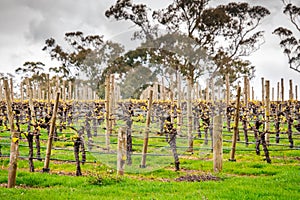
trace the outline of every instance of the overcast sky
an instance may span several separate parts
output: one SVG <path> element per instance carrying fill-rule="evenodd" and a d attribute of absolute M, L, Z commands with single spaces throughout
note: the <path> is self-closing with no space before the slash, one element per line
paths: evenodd
<path fill-rule="evenodd" d="M 133 30 L 132 23 L 117 22 L 111 19 L 107 19 L 104 15 L 105 10 L 109 8 L 116 0 L 0 0 L 0 72 L 8 72 L 13 73 L 16 68 L 22 66 L 25 61 L 40 61 L 44 63 L 49 67 L 56 64 L 50 61 L 49 55 L 41 50 L 46 39 L 53 37 L 59 42 L 63 41 L 64 33 L 72 31 L 81 31 L 85 34 L 95 34 L 104 35 L 106 39 L 114 39 L 127 37 L 126 32 Z M 285 26 L 290 27 L 288 19 L 282 12 L 282 4 L 281 0 L 248 0 L 251 4 L 262 5 L 268 8 L 273 13 L 263 21 L 261 28 L 266 31 L 265 36 L 266 41 L 259 51 L 255 52 L 249 59 L 256 68 L 256 78 L 250 82 L 259 90 L 261 77 L 271 80 L 271 85 L 276 88 L 276 85 L 280 78 L 285 78 L 287 84 L 289 79 L 293 79 L 295 84 L 300 84 L 299 73 L 288 68 L 287 60 L 279 46 L 279 38 L 271 33 L 279 26 Z M 140 0 L 135 2 L 143 2 L 154 9 L 166 7 L 171 0 Z M 229 2 L 226 0 L 219 0 L 218 3 Z M 295 3 L 299 3 L 299 0 L 294 0 Z M 256 96 L 260 96 L 257 91 Z"/>

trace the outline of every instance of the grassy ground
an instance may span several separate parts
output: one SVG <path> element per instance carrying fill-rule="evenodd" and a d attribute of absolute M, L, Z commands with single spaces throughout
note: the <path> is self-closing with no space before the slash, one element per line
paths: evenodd
<path fill-rule="evenodd" d="M 17 186 L 14 190 L 6 188 L 8 173 L 8 158 L 0 157 L 0 199 L 99 199 L 222 199 L 300 199 L 300 134 L 294 135 L 294 149 L 289 149 L 287 135 L 282 135 L 280 145 L 269 146 L 272 164 L 267 164 L 262 151 L 260 156 L 256 155 L 253 133 L 249 134 L 250 145 L 246 147 L 241 132 L 241 142 L 237 143 L 236 162 L 228 162 L 232 134 L 224 131 L 223 144 L 223 169 L 221 173 L 213 173 L 212 154 L 210 150 L 211 144 L 205 145 L 203 139 L 195 139 L 194 143 L 195 151 L 192 155 L 184 152 L 186 148 L 179 148 L 181 170 L 177 172 L 174 171 L 173 159 L 171 154 L 167 157 L 155 157 L 152 161 L 148 155 L 147 165 L 156 164 L 156 168 L 148 172 L 139 173 L 137 170 L 126 166 L 127 170 L 125 175 L 121 177 L 116 175 L 115 167 L 110 168 L 105 164 L 109 164 L 107 155 L 98 156 L 94 153 L 88 153 L 87 158 L 89 162 L 82 166 L 83 177 L 75 177 L 75 163 L 60 161 L 50 161 L 50 174 L 42 174 L 43 162 L 34 160 L 36 172 L 28 173 L 28 160 L 18 160 Z M 53 143 L 55 148 L 52 152 L 52 158 L 57 158 L 61 160 L 74 160 L 73 145 L 68 131 L 60 135 L 61 140 Z M 149 152 L 156 154 L 165 154 L 168 146 L 164 138 L 157 138 L 157 134 L 149 140 L 149 144 L 158 146 L 149 148 Z M 9 155 L 10 132 L 2 132 L 0 136 L 1 142 L 1 150 L 3 155 Z M 135 153 L 141 153 L 143 137 L 137 130 L 133 139 Z M 21 139 L 20 156 L 28 157 L 27 141 Z M 41 154 L 43 159 L 45 152 L 46 134 L 42 132 L 42 145 Z M 178 137 L 177 142 L 178 146 L 186 146 L 186 138 Z M 275 144 L 275 138 L 273 134 L 270 143 Z M 111 137 L 111 142 L 116 145 L 116 138 Z M 112 155 L 112 162 L 115 162 L 116 155 Z M 140 159 L 134 165 L 138 166 Z M 102 138 L 98 138 L 100 143 Z M 99 151 L 95 147 L 94 151 Z"/>
<path fill-rule="evenodd" d="M 127 174 L 123 177 L 117 176 L 115 171 L 100 163 L 87 164 L 83 165 L 83 170 L 84 176 L 80 177 L 74 176 L 75 167 L 74 163 L 58 162 L 51 162 L 51 174 L 40 173 L 44 163 L 35 160 L 36 172 L 29 174 L 26 160 L 19 160 L 19 168 L 17 176 L 17 189 L 6 189 L 8 159 L 1 158 L 0 163 L 1 168 L 0 173 L 0 197 L 7 199 L 115 199 L 300 199 L 300 177 L 299 152 L 294 151 L 290 151 L 285 153 L 274 153 L 273 160 L 273 164 L 268 164 L 263 161 L 261 157 L 256 157 L 245 153 L 237 155 L 237 162 L 230 162 L 224 159 L 222 174 L 212 174 L 212 165 L 211 156 L 209 151 L 205 158 L 194 155 L 181 158 L 181 171 L 175 172 L 171 164 L 159 170 L 141 174 Z M 200 182 L 189 182 L 191 175 L 199 178 Z M 180 176 L 182 181 L 177 181 Z M 223 157 L 227 157 L 226 153 Z"/>

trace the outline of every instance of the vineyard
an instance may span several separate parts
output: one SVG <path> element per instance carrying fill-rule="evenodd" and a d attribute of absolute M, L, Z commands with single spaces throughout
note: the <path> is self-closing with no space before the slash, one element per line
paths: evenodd
<path fill-rule="evenodd" d="M 264 101 L 249 100 L 246 93 L 242 94 L 239 86 L 235 98 L 223 100 L 194 98 L 190 101 L 185 98 L 174 98 L 172 93 L 165 94 L 165 99 L 159 99 L 154 86 L 147 91 L 148 97 L 144 100 L 118 98 L 111 82 L 106 84 L 106 95 L 104 100 L 67 98 L 73 96 L 68 89 L 59 88 L 58 84 L 51 84 L 52 95 L 42 95 L 34 94 L 30 81 L 27 81 L 25 93 L 16 97 L 12 95 L 8 81 L 4 79 L 5 100 L 1 100 L 0 115 L 0 150 L 2 169 L 12 161 L 12 156 L 16 151 L 20 170 L 16 178 L 17 184 L 24 181 L 19 176 L 23 176 L 24 170 L 34 174 L 41 172 L 45 174 L 58 174 L 92 178 L 88 178 L 92 185 L 118 184 L 122 177 L 132 177 L 133 183 L 136 178 L 149 179 L 155 174 L 165 170 L 167 174 L 157 180 L 172 181 L 171 176 L 177 182 L 191 182 L 218 181 L 222 180 L 222 170 L 229 174 L 236 173 L 240 175 L 272 175 L 277 174 L 264 164 L 274 165 L 274 169 L 282 165 L 296 166 L 299 161 L 300 139 L 300 102 L 292 99 L 275 101 L 268 98 L 270 91 L 266 90 Z M 37 179 L 31 183 L 25 181 L 24 185 L 40 186 L 46 184 L 40 181 L 39 176 L 33 176 Z M 1 176 L 1 183 L 8 181 Z M 113 178 L 112 174 L 117 174 L 117 178 Z M 250 165 L 244 169 L 245 163 Z M 91 94 L 84 94 L 92 98 Z"/>
<path fill-rule="evenodd" d="M 80 163 L 99 161 L 107 164 L 111 167 L 116 168 L 116 159 L 118 143 L 118 130 L 123 130 L 126 135 L 126 171 L 131 172 L 140 172 L 158 169 L 167 165 L 172 162 L 176 163 L 174 167 L 179 170 L 179 157 L 192 154 L 196 156 L 213 150 L 212 141 L 213 135 L 213 120 L 215 115 L 221 115 L 223 119 L 223 153 L 229 153 L 231 149 L 234 126 L 234 119 L 237 112 L 239 116 L 239 131 L 237 135 L 237 152 L 242 151 L 255 152 L 256 155 L 264 155 L 267 162 L 271 163 L 272 151 L 300 150 L 300 127 L 299 123 L 300 119 L 299 111 L 300 105 L 299 101 L 272 101 L 270 105 L 270 113 L 268 119 L 265 118 L 265 109 L 261 101 L 250 101 L 247 106 L 242 105 L 236 113 L 235 101 L 227 106 L 222 100 L 214 103 L 198 100 L 193 101 L 192 107 L 193 113 L 192 129 L 193 149 L 188 144 L 187 130 L 189 125 L 187 115 L 187 103 L 182 101 L 181 108 L 177 108 L 176 101 L 153 101 L 149 124 L 146 125 L 148 101 L 144 100 L 121 100 L 115 103 L 114 112 L 108 116 L 106 112 L 106 104 L 104 100 L 77 101 L 69 101 L 59 101 L 53 138 L 54 142 L 51 160 L 77 162 L 77 175 L 81 175 Z M 34 172 L 34 161 L 40 161 L 45 158 L 47 141 L 49 135 L 51 118 L 53 114 L 54 101 L 49 103 L 44 100 L 36 100 L 32 102 L 34 108 L 30 108 L 29 100 L 21 101 L 15 100 L 12 105 L 16 130 L 20 135 L 20 158 L 28 158 L 30 171 Z M 8 112 L 6 108 L 6 101 L 1 101 L 1 157 L 8 157 L 11 137 L 10 133 Z M 145 132 L 149 139 L 147 147 L 147 165 L 143 167 L 140 166 L 142 158 Z M 266 125 L 269 127 L 266 132 Z"/>

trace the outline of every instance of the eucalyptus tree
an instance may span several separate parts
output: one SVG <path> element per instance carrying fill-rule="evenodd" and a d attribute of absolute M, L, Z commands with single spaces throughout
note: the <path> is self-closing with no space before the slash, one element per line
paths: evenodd
<path fill-rule="evenodd" d="M 58 60 L 61 64 L 60 66 L 51 68 L 49 70 L 59 74 L 63 77 L 69 79 L 80 78 L 84 80 L 89 84 L 92 89 L 98 89 L 100 80 L 103 72 L 110 62 L 118 57 L 123 53 L 124 49 L 120 44 L 110 41 L 104 41 L 103 36 L 95 35 L 89 35 L 85 36 L 83 33 L 78 31 L 79 32 L 70 32 L 65 34 L 65 40 L 68 45 L 61 45 L 57 44 L 54 38 L 50 38 L 45 41 L 44 51 L 48 51 L 52 59 Z"/>
<path fill-rule="evenodd" d="M 300 40 L 299 36 L 300 30 L 300 7 L 286 0 L 282 0 L 282 1 L 284 5 L 283 13 L 288 16 L 289 20 L 291 23 L 294 29 L 294 31 L 288 28 L 283 27 L 279 27 L 275 29 L 273 33 L 279 36 L 281 41 L 280 40 L 280 45 L 286 55 L 288 59 L 288 63 L 290 68 L 298 72 L 300 72 Z"/>
<path fill-rule="evenodd" d="M 206 72 L 211 73 L 210 77 L 222 76 L 233 71 L 238 71 L 238 73 L 233 73 L 232 80 L 243 74 L 251 74 L 255 68 L 249 67 L 250 63 L 242 59 L 242 56 L 247 56 L 258 49 L 263 42 L 263 31 L 254 31 L 259 25 L 262 19 L 270 13 L 266 8 L 259 6 L 251 6 L 246 3 L 230 3 L 226 5 L 220 5 L 212 8 L 209 4 L 212 0 L 174 0 L 170 5 L 163 9 L 152 11 L 144 4 L 134 4 L 129 0 L 118 0 L 115 4 L 108 9 L 105 13 L 107 17 L 113 17 L 117 20 L 129 20 L 139 28 L 139 31 L 135 32 L 134 38 L 144 39 L 146 46 L 150 44 L 160 48 L 150 48 L 155 53 L 149 53 L 148 56 L 155 55 L 155 60 L 160 57 L 162 60 L 173 60 L 168 64 L 174 67 L 186 77 L 188 88 L 187 96 L 188 102 L 188 121 L 192 122 L 191 101 L 191 91 L 196 78 L 202 75 Z M 191 123 L 188 127 L 189 145 L 189 150 L 193 152 L 193 139 L 191 131 Z M 166 28 L 169 35 L 163 35 L 159 33 L 160 28 Z M 201 52 L 199 57 L 195 60 L 194 52 Z M 184 49 L 184 53 L 178 56 L 173 55 Z M 188 44 L 186 44 L 184 37 L 188 38 Z M 157 57 L 157 52 L 163 53 Z M 212 62 L 206 62 L 209 57 Z M 169 37 L 170 34 L 177 37 Z M 186 58 L 186 52 L 190 53 Z M 177 38 L 175 43 L 173 38 Z M 166 58 L 166 48 L 168 52 Z"/>

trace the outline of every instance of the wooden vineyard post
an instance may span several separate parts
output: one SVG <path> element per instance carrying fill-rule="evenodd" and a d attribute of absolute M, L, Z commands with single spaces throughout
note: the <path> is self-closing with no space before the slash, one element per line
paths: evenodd
<path fill-rule="evenodd" d="M 43 100 L 42 91 L 42 85 L 40 84 L 38 88 L 38 98 L 39 100 Z"/>
<path fill-rule="evenodd" d="M 270 132 L 269 134 L 270 128 L 270 81 L 268 80 L 266 80 L 265 85 L 265 139 L 267 144 L 269 144 L 270 140 Z"/>
<path fill-rule="evenodd" d="M 115 113 L 115 79 L 114 75 L 111 75 L 110 78 L 110 102 L 109 106 L 110 120 L 110 129 L 111 131 L 113 124 L 114 126 L 116 122 L 115 121 L 114 117 L 113 117 Z"/>
<path fill-rule="evenodd" d="M 251 87 L 250 86 L 250 81 L 248 77 L 247 79 L 247 90 L 248 94 L 247 95 L 248 99 L 248 103 L 250 99 L 251 90 L 250 92 Z"/>
<path fill-rule="evenodd" d="M 271 93 L 272 96 L 271 100 L 274 101 L 274 94 L 275 90 L 273 86 L 272 88 L 272 92 Z"/>
<path fill-rule="evenodd" d="M 5 94 L 7 111 L 10 128 L 11 136 L 10 156 L 9 168 L 8 173 L 8 183 L 7 187 L 10 188 L 14 188 L 16 183 L 16 179 L 17 167 L 19 152 L 19 133 L 15 130 L 14 123 L 14 116 L 12 108 L 12 104 L 11 93 L 8 82 L 5 78 L 3 81 Z"/>
<path fill-rule="evenodd" d="M 261 78 L 262 90 L 262 105 L 264 106 L 265 92 L 265 82 L 263 77 Z"/>
<path fill-rule="evenodd" d="M 146 166 L 146 158 L 148 145 L 149 135 L 150 129 L 149 131 L 151 119 L 152 102 L 153 96 L 153 92 L 151 89 L 149 92 L 148 106 L 147 109 L 146 127 L 145 131 L 143 147 L 142 154 L 142 158 L 140 167 L 143 168 L 147 167 Z"/>
<path fill-rule="evenodd" d="M 198 91 L 199 95 L 199 99 L 202 100 L 203 99 L 202 94 L 201 84 L 200 86 L 198 83 L 199 89 Z"/>
<path fill-rule="evenodd" d="M 248 80 L 247 76 L 244 76 L 244 104 L 247 109 L 248 106 Z"/>
<path fill-rule="evenodd" d="M 230 154 L 230 158 L 229 161 L 236 161 L 235 158 L 235 153 L 237 138 L 239 130 L 239 115 L 240 101 L 241 89 L 239 85 L 237 92 L 236 104 L 236 108 L 234 120 L 234 128 L 233 126 L 234 131 L 232 139 L 232 146 Z"/>
<path fill-rule="evenodd" d="M 57 77 L 56 75 L 56 80 L 55 84 L 56 82 L 56 86 L 55 90 L 61 94 L 60 80 L 58 75 Z M 55 93 L 54 91 L 54 93 L 53 96 Z"/>
<path fill-rule="evenodd" d="M 277 101 L 281 100 L 280 99 L 280 84 L 281 83 L 277 82 Z"/>
<path fill-rule="evenodd" d="M 67 81 L 63 80 L 62 93 L 62 98 L 65 102 L 66 100 L 66 82 Z"/>
<path fill-rule="evenodd" d="M 68 94 L 68 100 L 72 100 L 73 99 L 72 94 L 72 83 L 73 82 L 69 81 Z"/>
<path fill-rule="evenodd" d="M 33 91 L 31 85 L 30 79 L 28 77 L 27 80 L 27 92 L 29 104 L 30 113 L 31 117 L 31 122 L 34 127 L 36 126 L 36 118 L 34 106 L 33 99 Z M 29 131 L 27 137 L 29 149 L 29 158 L 28 156 L 30 168 L 30 172 L 34 172 L 33 155 L 33 137 L 34 133 L 29 133 Z M 36 131 L 36 130 L 37 129 L 33 130 Z"/>
<path fill-rule="evenodd" d="M 106 83 L 105 88 L 106 86 L 105 93 L 105 102 L 106 118 L 106 138 L 105 142 L 106 144 L 106 148 L 109 153 L 110 149 L 110 112 L 109 114 L 110 106 L 110 76 L 107 76 L 106 79 Z"/>
<path fill-rule="evenodd" d="M 14 101 L 14 97 L 13 84 L 13 80 L 14 79 L 10 78 L 10 87 L 11 99 L 12 103 Z"/>
<path fill-rule="evenodd" d="M 61 93 L 57 92 L 54 106 L 52 114 L 52 117 L 50 123 L 50 129 L 47 144 L 46 155 L 44 165 L 43 172 L 49 173 L 50 170 L 49 167 L 51 153 L 53 138 L 54 130 L 56 127 L 55 125 L 57 112 L 58 108 L 60 94 Z"/>
<path fill-rule="evenodd" d="M 177 134 L 180 135 L 181 135 L 182 118 L 182 113 L 181 108 L 182 110 L 181 102 L 182 98 L 181 93 L 181 76 L 179 71 L 177 71 Z"/>
<path fill-rule="evenodd" d="M 298 85 L 295 85 L 295 100 L 298 100 Z"/>
<path fill-rule="evenodd" d="M 193 80 L 192 78 L 188 78 L 187 81 L 188 82 L 187 85 L 187 115 L 188 121 L 187 119 L 188 137 L 188 152 L 193 152 L 193 143 L 192 126 L 193 121 L 192 110 L 192 101 L 191 96 L 193 84 Z"/>
<path fill-rule="evenodd" d="M 221 172 L 222 170 L 223 151 L 222 144 L 222 128 L 223 126 L 222 121 L 222 117 L 221 115 L 217 115 L 216 117 L 215 115 L 213 122 L 214 122 L 213 127 L 213 168 L 214 172 Z"/>
<path fill-rule="evenodd" d="M 50 82 L 50 78 L 49 74 L 46 75 L 47 79 L 47 100 L 48 106 L 50 104 L 51 94 Z"/>
<path fill-rule="evenodd" d="M 293 84 L 291 78 L 289 81 L 289 100 L 292 101 L 293 99 Z"/>
<path fill-rule="evenodd" d="M 124 175 L 125 165 L 127 150 L 127 143 L 126 128 L 122 127 L 119 130 L 118 135 L 118 139 L 117 156 L 117 174 L 120 175 Z"/>
<path fill-rule="evenodd" d="M 285 79 L 281 78 L 281 100 L 283 103 L 284 99 L 284 80 Z"/>

